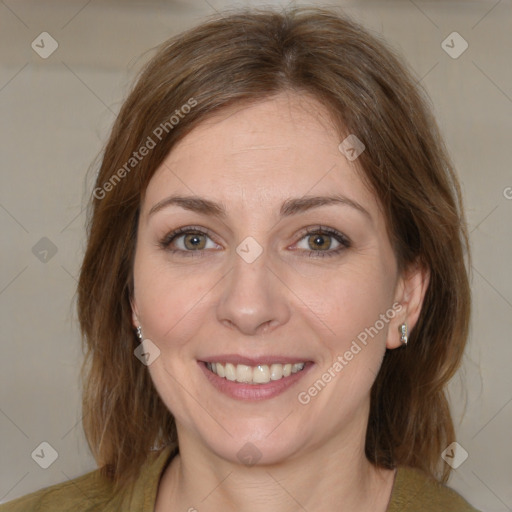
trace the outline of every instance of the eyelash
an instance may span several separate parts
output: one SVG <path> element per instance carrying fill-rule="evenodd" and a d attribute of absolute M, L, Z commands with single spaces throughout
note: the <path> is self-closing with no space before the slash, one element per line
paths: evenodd
<path fill-rule="evenodd" d="M 343 234 L 331 228 L 322 226 L 315 226 L 314 228 L 310 228 L 300 235 L 299 241 L 309 236 L 316 235 L 326 235 L 332 237 L 341 244 L 338 248 L 331 250 L 305 250 L 309 257 L 329 257 L 337 255 L 351 246 L 350 240 Z M 166 235 L 158 244 L 161 248 L 175 254 L 180 253 L 185 256 L 194 257 L 203 257 L 206 249 L 194 250 L 169 249 L 171 243 L 181 236 L 189 234 L 202 235 L 212 238 L 207 230 L 194 226 L 186 226 L 175 230 Z"/>

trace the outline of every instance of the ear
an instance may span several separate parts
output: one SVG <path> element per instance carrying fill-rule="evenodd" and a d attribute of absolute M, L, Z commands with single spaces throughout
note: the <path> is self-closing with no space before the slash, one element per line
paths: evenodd
<path fill-rule="evenodd" d="M 430 279 L 430 269 L 419 263 L 414 263 L 407 268 L 400 277 L 397 283 L 395 295 L 395 303 L 400 304 L 401 309 L 396 308 L 397 313 L 390 323 L 387 335 L 386 348 L 393 349 L 403 346 L 400 340 L 399 326 L 405 322 L 407 325 L 409 335 L 418 320 Z"/>
<path fill-rule="evenodd" d="M 133 295 L 130 299 L 130 303 L 132 311 L 132 323 L 134 328 L 136 328 L 140 325 L 140 321 L 138 315 L 138 309 L 135 302 Z"/>

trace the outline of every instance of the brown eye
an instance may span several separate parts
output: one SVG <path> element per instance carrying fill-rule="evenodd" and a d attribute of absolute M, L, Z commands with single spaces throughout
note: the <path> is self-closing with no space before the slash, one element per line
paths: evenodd
<path fill-rule="evenodd" d="M 305 233 L 296 245 L 296 248 L 306 252 L 308 256 L 312 257 L 335 256 L 351 246 L 350 240 L 343 234 L 331 228 L 323 227 L 317 227 L 313 230 L 310 230 Z"/>
<path fill-rule="evenodd" d="M 191 250 L 200 250 L 205 248 L 206 244 L 206 239 L 205 235 L 201 234 L 193 233 L 195 234 L 191 234 L 183 235 L 183 240 L 185 248 Z"/>
<path fill-rule="evenodd" d="M 311 250 L 326 250 L 330 249 L 332 241 L 330 235 L 318 234 L 308 235 L 308 245 Z"/>
<path fill-rule="evenodd" d="M 187 227 L 180 228 L 166 235 L 159 243 L 161 248 L 177 255 L 202 255 L 206 254 L 206 251 L 213 249 L 217 250 L 222 248 L 214 242 L 209 234 L 197 228 Z"/>

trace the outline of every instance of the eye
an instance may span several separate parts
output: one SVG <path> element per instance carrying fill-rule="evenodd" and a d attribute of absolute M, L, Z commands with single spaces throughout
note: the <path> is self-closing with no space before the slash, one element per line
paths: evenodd
<path fill-rule="evenodd" d="M 210 238 L 209 234 L 201 229 L 193 227 L 183 227 L 169 233 L 159 243 L 160 247 L 173 253 L 181 253 L 185 255 L 186 253 L 198 253 L 199 256 L 203 250 L 212 249 L 217 249 L 220 247 Z M 192 256 L 193 254 L 186 254 Z"/>
<path fill-rule="evenodd" d="M 313 229 L 310 228 L 302 237 L 296 246 L 297 248 L 308 251 L 308 255 L 312 257 L 319 257 L 330 256 L 338 254 L 347 248 L 351 246 L 349 239 L 341 233 L 331 228 L 323 227 L 320 226 Z"/>
<path fill-rule="evenodd" d="M 159 246 L 169 252 L 185 256 L 203 256 L 205 250 L 215 250 L 223 248 L 215 243 L 209 233 L 202 228 L 191 226 L 187 226 L 175 230 L 166 235 L 159 243 Z M 309 228 L 301 237 L 299 241 L 292 250 L 299 249 L 306 252 L 309 257 L 318 257 L 333 256 L 341 252 L 352 245 L 350 240 L 344 235 L 338 231 L 331 228 L 319 226 L 313 228 Z"/>

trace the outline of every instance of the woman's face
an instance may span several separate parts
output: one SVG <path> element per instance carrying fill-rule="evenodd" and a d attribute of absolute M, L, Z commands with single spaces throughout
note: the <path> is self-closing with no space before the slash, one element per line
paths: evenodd
<path fill-rule="evenodd" d="M 176 419 L 180 440 L 190 439 L 200 449 L 237 463 L 274 462 L 307 453 L 320 445 L 335 447 L 342 438 L 360 447 L 366 430 L 370 389 L 378 373 L 385 349 L 399 346 L 398 324 L 407 319 L 399 303 L 402 296 L 396 262 L 377 201 L 359 179 L 355 166 L 337 147 L 342 141 L 328 121 L 328 111 L 314 100 L 283 93 L 270 100 L 225 112 L 197 127 L 176 145 L 150 181 L 141 207 L 134 270 L 133 324 L 141 325 L 150 359 L 149 371 L 159 394 Z"/>

